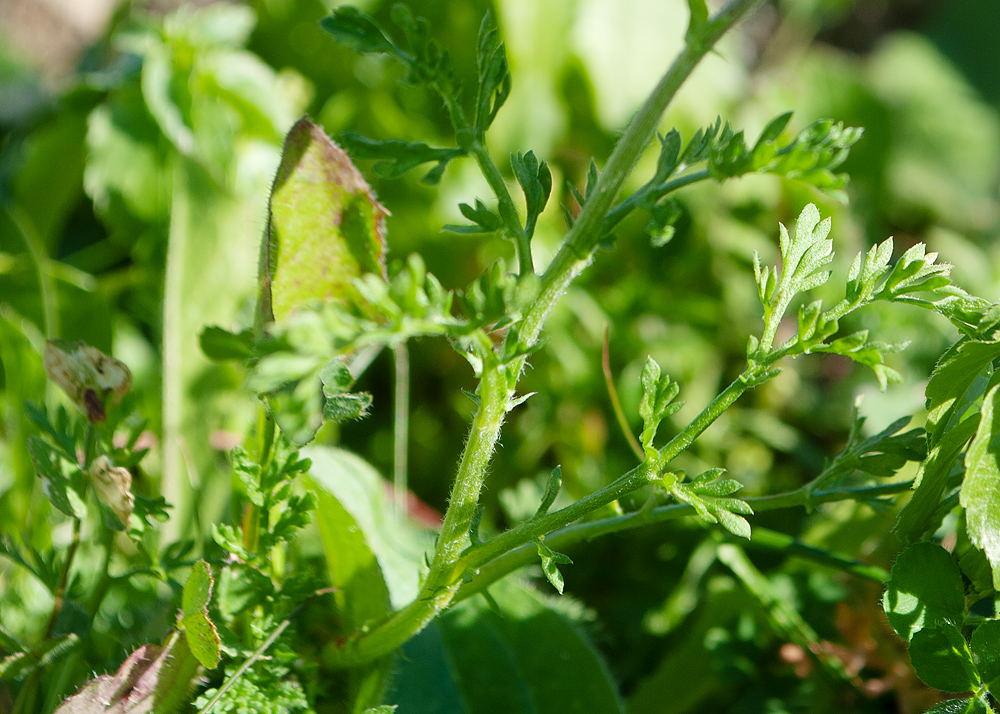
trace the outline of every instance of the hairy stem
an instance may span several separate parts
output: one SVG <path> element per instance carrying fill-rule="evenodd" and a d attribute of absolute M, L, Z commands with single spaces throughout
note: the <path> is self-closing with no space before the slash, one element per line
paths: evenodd
<path fill-rule="evenodd" d="M 480 402 L 461 460 L 431 567 L 418 599 L 372 629 L 348 639 L 331 657 L 334 666 L 351 666 L 373 661 L 403 644 L 446 607 L 458 589 L 465 569 L 462 557 L 486 473 L 516 383 L 526 361 L 522 358 L 503 366 L 485 361 L 478 394 Z M 764 0 L 732 0 L 696 31 L 688 33 L 687 44 L 630 123 L 608 161 L 593 192 L 542 279 L 542 288 L 518 327 L 521 340 L 528 348 L 536 343 L 545 320 L 570 283 L 587 267 L 601 238 L 606 217 L 626 179 L 652 138 L 667 105 L 704 55 L 711 49 L 718 39 L 740 19 L 761 4 Z M 525 541 L 535 532 L 547 532 L 571 522 L 637 488 L 659 476 L 644 464 L 601 490 L 568 507 L 533 521 L 537 528 L 511 530 L 472 551 L 495 557 Z M 466 124 L 460 111 L 451 111 L 459 135 Z M 735 394 L 732 387 L 719 396 L 733 400 L 749 386 L 744 384 Z M 710 424 L 699 418 L 693 426 L 699 433 Z M 693 434 L 679 452 L 698 434 Z"/>
<path fill-rule="evenodd" d="M 561 550 L 606 535 L 695 515 L 694 508 L 686 504 L 672 504 L 645 511 L 640 511 L 569 525 L 545 535 L 545 543 L 554 550 Z M 865 500 L 904 492 L 912 488 L 912 480 L 884 485 L 839 489 L 811 494 L 804 488 L 771 496 L 744 499 L 757 512 L 796 507 L 809 507 L 824 503 L 848 500 Z M 522 567 L 537 562 L 538 557 L 535 546 L 530 542 L 511 550 L 483 565 L 468 582 L 464 583 L 453 600 L 458 602 L 484 590 L 490 585 Z"/>

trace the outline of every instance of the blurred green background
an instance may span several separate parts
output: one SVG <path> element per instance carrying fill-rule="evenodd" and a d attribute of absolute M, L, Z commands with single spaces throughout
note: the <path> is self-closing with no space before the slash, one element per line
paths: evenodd
<path fill-rule="evenodd" d="M 333 136 L 349 129 L 377 138 L 448 142 L 447 117 L 432 96 L 402 86 L 394 64 L 344 51 L 319 29 L 318 20 L 337 4 L 312 0 L 260 0 L 242 5 L 129 2 L 76 20 L 57 0 L 0 0 L 0 529 L 47 546 L 49 512 L 26 451 L 25 399 L 47 399 L 40 352 L 45 336 L 85 340 L 129 364 L 154 447 L 139 489 L 160 490 L 177 506 L 172 535 L 234 517 L 226 451 L 243 439 L 255 412 L 238 367 L 213 365 L 200 354 L 196 335 L 206 323 L 241 328 L 251 324 L 258 250 L 269 186 L 285 131 L 306 111 Z M 639 371 L 649 353 L 680 383 L 687 405 L 672 421 L 684 425 L 741 368 L 747 336 L 760 326 L 751 255 L 777 260 L 777 220 L 788 224 L 809 201 L 833 216 L 840 273 L 856 252 L 893 234 L 898 252 L 921 240 L 954 266 L 958 285 L 996 301 L 1000 218 L 1000 64 L 994 48 L 1000 5 L 991 0 L 790 0 L 768 4 L 700 66 L 668 112 L 663 128 L 677 127 L 685 138 L 720 115 L 754 137 L 770 118 L 792 108 L 794 131 L 824 116 L 866 129 L 843 170 L 852 177 L 842 202 L 770 175 L 690 188 L 677 195 L 685 210 L 672 242 L 652 248 L 639 215 L 620 227 L 614 249 L 602 253 L 553 313 L 544 350 L 533 358 L 522 389 L 539 393 L 511 415 L 487 485 L 485 528 L 501 528 L 533 513 L 547 473 L 559 463 L 569 495 L 579 498 L 632 467 L 635 460 L 615 422 L 601 370 L 602 331 L 609 326 L 611 367 L 626 413 L 638 431 Z M 568 593 L 586 606 L 588 630 L 606 657 L 632 712 L 731 711 L 917 711 L 934 697 L 898 668 L 900 653 L 882 624 L 875 586 L 766 554 L 757 561 L 821 634 L 858 658 L 868 697 L 799 676 L 779 641 L 711 567 L 699 575 L 690 556 L 705 532 L 694 524 L 675 524 L 602 540 L 572 551 L 576 565 L 564 568 Z M 602 164 L 628 119 L 681 45 L 688 11 L 683 0 L 414 0 L 467 85 L 474 84 L 476 30 L 485 11 L 495 15 L 506 43 L 515 88 L 489 137 L 498 165 L 511 151 L 532 149 L 553 168 L 555 189 L 533 240 L 536 265 L 545 265 L 566 230 L 559 204 L 574 209 L 566 183 L 583 184 L 591 156 Z M 942 319 L 896 309 L 872 310 L 854 326 L 888 342 L 913 340 L 892 364 L 905 378 L 881 394 L 872 375 L 836 356 L 800 360 L 726 414 L 679 464 L 690 472 L 723 465 L 753 496 L 792 488 L 811 478 L 844 442 L 857 396 L 873 433 L 905 413 L 920 416 L 926 374 L 956 334 Z M 447 289 L 460 289 L 513 247 L 498 237 L 456 236 L 440 226 L 463 222 L 457 205 L 490 195 L 472 160 L 454 162 L 437 190 L 420 182 L 420 171 L 394 181 L 368 177 L 389 211 L 389 263 L 417 250 Z M 444 342 L 425 340 L 411 344 L 410 487 L 429 508 L 441 513 L 474 405 L 460 391 L 475 388 L 470 368 Z M 886 566 L 898 547 L 887 534 L 893 516 L 864 506 L 841 505 L 811 514 L 781 511 L 753 521 Z M 383 353 L 361 380 L 376 402 L 369 419 L 321 436 L 347 445 L 388 475 L 392 467 L 392 361 Z M 5 628 L 27 628 L 37 611 L 31 584 L 0 567 L 0 602 Z M 387 24 L 390 2 L 355 3 Z M 656 158 L 651 153 L 636 171 L 632 188 L 644 182 Z M 686 695 L 665 698 L 683 682 Z"/>

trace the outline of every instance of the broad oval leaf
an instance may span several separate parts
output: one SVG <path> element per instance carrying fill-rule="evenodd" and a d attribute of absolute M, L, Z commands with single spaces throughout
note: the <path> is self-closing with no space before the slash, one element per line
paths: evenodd
<path fill-rule="evenodd" d="M 925 684 L 940 690 L 954 692 L 964 692 L 974 690 L 981 683 L 968 645 L 959 629 L 950 622 L 944 622 L 941 626 L 925 628 L 914 634 L 909 647 L 909 654 L 916 673 Z"/>
<path fill-rule="evenodd" d="M 985 702 L 981 698 L 975 697 L 973 698 L 965 698 L 946 700 L 928 710 L 924 714 L 993 714 L 993 709 Z"/>
<path fill-rule="evenodd" d="M 365 273 L 376 273 L 385 278 L 385 218 L 389 213 L 376 199 L 371 189 L 343 150 L 332 141 L 321 128 L 303 117 L 293 127 L 286 138 L 282 158 L 271 193 L 268 224 L 261 251 L 259 278 L 260 288 L 259 320 L 264 323 L 287 316 L 298 307 L 311 301 L 332 299 L 348 302 L 354 294 L 353 280 Z"/>
<path fill-rule="evenodd" d="M 893 567 L 887 589 L 883 599 L 883 606 L 890 624 L 899 636 L 908 641 L 923 628 L 933 627 L 946 620 L 961 621 L 964 615 L 964 590 L 961 575 L 951 555 L 939 545 L 927 541 L 911 546 L 901 553 Z"/>
<path fill-rule="evenodd" d="M 386 491 L 386 482 L 373 467 L 355 454 L 337 448 L 313 446 L 302 450 L 302 455 L 312 461 L 310 474 L 319 498 L 317 518 L 327 552 L 328 564 L 337 586 L 353 588 L 352 575 L 367 572 L 359 595 L 373 602 L 387 595 L 392 608 L 397 609 L 407 604 L 418 594 L 425 555 L 433 551 L 433 533 L 409 520 L 393 513 Z M 384 594 L 380 594 L 373 572 L 384 578 Z M 365 548 L 376 559 L 374 565 L 365 554 Z M 358 595 L 349 596 L 345 593 L 345 599 L 357 599 Z M 386 611 L 383 604 L 373 609 Z"/>
<path fill-rule="evenodd" d="M 971 542 L 984 552 L 992 567 L 994 588 L 1000 590 L 1000 411 L 997 407 L 1000 400 L 1000 385 L 994 387 L 987 393 L 982 406 L 980 423 L 965 456 L 966 473 L 960 492 L 960 502 L 965 511 L 967 531 Z"/>
<path fill-rule="evenodd" d="M 981 679 L 987 686 L 996 698 L 1000 693 L 1000 620 L 990 620 L 979 626 L 974 632 L 971 639 L 971 650 L 976 659 L 977 668 Z"/>
<path fill-rule="evenodd" d="M 484 597 L 474 597 L 456 605 L 405 645 L 395 663 L 396 676 L 386 700 L 397 705 L 399 714 L 430 714 L 440 712 L 459 714 L 620 714 L 622 705 L 608 671 L 599 654 L 568 618 L 547 606 L 536 593 L 514 582 L 503 580 L 489 589 L 498 609 L 493 609 Z"/>

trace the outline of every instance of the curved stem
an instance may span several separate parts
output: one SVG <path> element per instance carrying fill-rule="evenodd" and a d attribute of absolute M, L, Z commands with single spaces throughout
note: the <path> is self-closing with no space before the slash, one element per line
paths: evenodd
<path fill-rule="evenodd" d="M 561 550 L 606 535 L 695 515 L 694 507 L 684 504 L 673 504 L 644 511 L 638 511 L 611 517 L 569 525 L 546 535 L 544 543 L 555 550 Z M 912 487 L 912 480 L 884 485 L 831 490 L 827 492 L 811 493 L 804 487 L 790 492 L 768 496 L 743 499 L 757 512 L 796 507 L 810 507 L 824 503 L 848 500 L 863 500 L 905 492 Z M 531 542 L 507 552 L 482 566 L 468 582 L 464 583 L 454 598 L 454 603 L 463 600 L 486 589 L 490 585 L 522 567 L 537 562 L 537 551 Z"/>
<path fill-rule="evenodd" d="M 347 639 L 331 656 L 333 666 L 353 666 L 370 662 L 400 646 L 419 631 L 451 601 L 466 570 L 462 555 L 491 457 L 516 384 L 526 362 L 523 357 L 501 366 L 491 353 L 484 363 L 478 395 L 480 402 L 461 460 L 431 567 L 418 599 L 370 630 Z M 603 233 L 605 219 L 626 179 L 652 139 L 667 105 L 704 55 L 711 49 L 718 39 L 740 19 L 761 4 L 764 0 L 730 0 L 717 14 L 688 35 L 685 47 L 630 123 L 608 161 L 598 183 L 542 279 L 541 290 L 518 326 L 519 341 L 528 349 L 536 343 L 545 320 L 570 283 L 586 268 Z M 644 464 L 601 490 L 568 507 L 532 522 L 531 529 L 514 529 L 471 551 L 477 556 L 481 553 L 497 556 L 524 541 L 520 539 L 544 528 L 544 533 L 571 522 L 660 476 Z M 734 401 L 749 385 L 728 388 L 720 397 Z M 459 135 L 467 125 L 460 111 L 450 107 Z M 680 452 L 697 434 L 684 444 L 676 439 L 667 446 Z M 699 433 L 712 422 L 699 419 L 692 426 Z"/>

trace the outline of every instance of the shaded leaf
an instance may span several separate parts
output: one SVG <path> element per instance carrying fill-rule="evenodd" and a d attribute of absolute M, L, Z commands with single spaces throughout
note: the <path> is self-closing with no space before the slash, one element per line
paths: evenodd
<path fill-rule="evenodd" d="M 965 611 L 964 587 L 960 573 L 950 553 L 935 543 L 924 542 L 912 545 L 901 553 L 893 566 L 890 579 L 882 601 L 889 623 L 899 636 L 908 641 L 923 628 L 933 627 L 945 621 L 961 621 Z"/>
<path fill-rule="evenodd" d="M 990 690 L 994 697 L 1000 693 L 1000 620 L 993 619 L 986 622 L 976 628 L 971 639 L 971 649 L 976 660 L 977 670 L 982 681 Z"/>
<path fill-rule="evenodd" d="M 396 675 L 385 700 L 412 714 L 451 712 L 455 714 L 565 714 L 569 713 L 620 714 L 622 706 L 609 673 L 597 650 L 584 638 L 573 622 L 547 606 L 537 594 L 507 579 L 489 588 L 498 610 L 494 610 L 484 598 L 475 597 L 456 605 L 405 645 L 394 664 Z"/>
<path fill-rule="evenodd" d="M 253 330 L 244 330 L 238 333 L 231 332 L 217 326 L 206 326 L 199 335 L 199 344 L 202 351 L 208 358 L 214 361 L 245 360 L 253 358 Z"/>
<path fill-rule="evenodd" d="M 36 472 L 42 481 L 43 490 L 53 505 L 67 516 L 83 519 L 86 515 L 87 511 L 85 502 L 68 477 L 64 474 L 62 464 L 63 456 L 45 441 L 38 437 L 29 437 L 29 450 Z"/>
<path fill-rule="evenodd" d="M 927 627 L 915 633 L 911 639 L 908 651 L 915 671 L 925 684 L 944 691 L 957 692 L 971 691 L 981 683 L 967 643 L 961 632 L 953 623 L 946 621 L 935 627 Z"/>
<path fill-rule="evenodd" d="M 214 582 L 210 567 L 205 560 L 199 560 L 194 565 L 182 592 L 182 612 L 185 616 L 198 612 L 204 612 L 208 605 L 211 597 Z"/>

